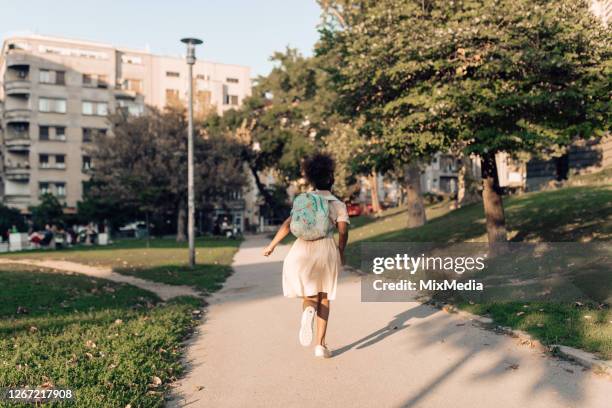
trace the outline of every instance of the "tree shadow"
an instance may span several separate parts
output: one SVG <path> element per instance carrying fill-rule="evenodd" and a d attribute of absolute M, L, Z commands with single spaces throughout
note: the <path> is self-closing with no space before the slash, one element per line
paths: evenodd
<path fill-rule="evenodd" d="M 551 389 L 570 405 L 579 403 L 585 399 L 583 383 L 591 374 L 576 369 L 571 363 L 550 358 L 535 360 L 524 353 L 536 353 L 536 350 L 527 350 L 516 344 L 508 348 L 508 341 L 515 342 L 507 336 L 496 334 L 456 316 L 443 312 L 428 305 L 420 304 L 395 315 L 385 326 L 359 339 L 336 350 L 334 356 L 340 355 L 352 349 L 362 349 L 383 341 L 395 333 L 413 331 L 411 348 L 417 349 L 423 352 L 442 343 L 447 347 L 452 347 L 452 360 L 442 371 L 417 390 L 400 405 L 404 407 L 422 406 L 427 397 L 436 393 L 466 366 L 471 371 L 477 366 L 477 370 L 471 374 L 467 374 L 467 380 L 475 383 L 484 380 L 502 380 L 513 375 L 519 375 L 522 363 L 527 367 L 537 365 L 539 373 L 529 372 L 530 376 L 537 375 L 536 381 L 528 385 L 530 398 Z M 483 365 L 481 359 L 489 358 L 493 355 L 492 362 Z M 455 351 L 459 351 L 461 355 L 455 358 Z M 420 320 L 411 322 L 412 318 Z"/>

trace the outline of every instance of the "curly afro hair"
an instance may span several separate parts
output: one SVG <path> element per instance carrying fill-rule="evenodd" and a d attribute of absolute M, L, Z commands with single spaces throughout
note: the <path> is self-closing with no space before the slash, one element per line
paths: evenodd
<path fill-rule="evenodd" d="M 302 164 L 302 170 L 305 177 L 316 189 L 323 190 L 328 190 L 332 187 L 334 180 L 335 160 L 328 154 L 319 152 L 320 153 L 315 153 L 305 159 Z"/>

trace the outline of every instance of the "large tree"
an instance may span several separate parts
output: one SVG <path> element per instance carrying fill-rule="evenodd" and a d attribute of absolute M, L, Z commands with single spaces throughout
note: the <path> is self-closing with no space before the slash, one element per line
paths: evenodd
<path fill-rule="evenodd" d="M 206 130 L 208 134 L 227 134 L 241 141 L 243 146 L 242 158 L 251 171 L 266 208 L 275 208 L 273 191 L 262 181 L 262 175 L 266 172 L 274 172 L 283 187 L 301 177 L 300 164 L 304 156 L 316 149 L 324 147 L 324 140 L 334 123 L 333 112 L 329 107 L 335 99 L 333 94 L 326 85 L 327 75 L 319 66 L 319 61 L 313 58 L 305 58 L 295 50 L 289 48 L 282 52 L 277 52 L 270 59 L 275 62 L 275 66 L 268 75 L 258 77 L 251 96 L 245 100 L 239 109 L 226 111 L 223 116 L 213 116 L 208 119 Z"/>
<path fill-rule="evenodd" d="M 438 0 L 380 0 L 375 2 L 363 1 L 326 1 L 331 20 L 323 30 L 321 51 L 337 56 L 335 79 L 346 106 L 382 127 L 383 139 L 389 153 L 401 159 L 438 150 L 455 151 L 459 148 L 465 155 L 476 154 L 481 158 L 484 206 L 489 242 L 506 241 L 505 220 L 495 158 L 497 152 L 537 151 L 551 146 L 566 144 L 576 137 L 589 137 L 600 134 L 610 126 L 609 96 L 611 92 L 610 33 L 588 12 L 588 1 L 564 0 L 554 2 L 541 0 L 478 0 L 449 2 Z"/>
<path fill-rule="evenodd" d="M 112 135 L 98 137 L 91 153 L 94 166 L 92 173 L 93 185 L 91 195 L 128 208 L 136 208 L 144 215 L 154 215 L 163 218 L 169 214 L 177 218 L 177 241 L 185 240 L 186 201 L 187 193 L 187 144 L 185 110 L 180 106 L 173 106 L 161 111 L 150 107 L 142 116 L 131 116 L 119 111 L 111 117 Z M 220 203 L 232 191 L 243 187 L 245 180 L 237 142 L 222 135 L 205 135 L 200 131 L 202 126 L 197 126 L 194 147 L 196 200 L 201 204 Z"/>

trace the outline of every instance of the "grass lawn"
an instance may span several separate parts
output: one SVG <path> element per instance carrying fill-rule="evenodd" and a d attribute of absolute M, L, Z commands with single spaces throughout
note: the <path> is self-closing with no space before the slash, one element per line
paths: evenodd
<path fill-rule="evenodd" d="M 18 265 L 14 267 L 2 266 L 0 272 L 0 387 L 35 386 L 50 384 L 75 390 L 77 402 L 56 406 L 99 407 L 161 407 L 170 383 L 181 374 L 181 343 L 194 325 L 191 311 L 202 306 L 202 299 L 180 298 L 164 303 L 153 294 L 131 286 L 78 275 L 67 275 Z M 106 247 L 79 247 L 57 251 L 45 250 L 5 254 L 1 256 L 16 259 L 52 259 L 113 267 L 115 271 L 169 284 L 190 285 L 205 293 L 216 291 L 231 272 L 231 261 L 240 241 L 206 238 L 197 240 L 197 256 L 199 264 L 193 271 L 186 266 L 188 252 L 186 244 L 178 244 L 170 239 L 138 240 L 123 240 Z"/>
<path fill-rule="evenodd" d="M 602 175 L 592 175 L 573 182 L 574 186 L 504 198 L 509 236 L 512 241 L 549 242 L 583 242 L 612 240 L 612 187 L 602 182 Z M 606 358 L 612 358 L 612 313 L 607 304 L 601 309 L 597 303 L 586 304 L 578 308 L 573 305 L 548 303 L 544 304 L 491 303 L 471 305 L 467 304 L 459 305 L 477 313 L 488 314 L 500 324 L 526 330 L 546 343 L 558 343 L 581 348 L 598 353 Z M 432 242 L 449 243 L 475 241 L 486 242 L 486 231 L 482 203 L 451 211 L 448 204 L 442 203 L 427 208 L 428 223 L 420 228 L 405 229 L 406 213 L 404 209 L 394 209 L 387 211 L 379 218 L 358 217 L 352 219 L 349 243 L 347 250 L 347 262 L 354 267 L 360 267 L 360 242 Z M 587 291 L 592 287 L 594 298 L 602 298 L 601 290 L 602 286 L 609 292 L 611 278 L 610 273 L 595 282 L 589 274 L 578 275 L 574 283 Z"/>
<path fill-rule="evenodd" d="M 82 276 L 44 272 L 38 269 L 8 268 L 4 266 L 0 274 L 0 387 L 34 387 L 48 385 L 75 391 L 76 401 L 53 406 L 96 407 L 125 407 L 128 403 L 135 407 L 161 407 L 169 383 L 181 374 L 182 368 L 180 364 L 181 342 L 195 324 L 191 312 L 202 302 L 194 298 L 179 298 L 167 303 L 161 303 L 155 295 L 131 286 Z"/>
<path fill-rule="evenodd" d="M 188 255 L 188 248 L 186 243 L 177 243 L 172 239 L 151 239 L 149 243 L 145 240 L 137 240 L 133 239 L 121 240 L 111 245 L 103 247 L 97 246 L 82 246 L 61 250 L 40 250 L 3 254 L 2 256 L 14 259 L 44 259 L 63 260 L 92 265 L 110 266 L 118 273 L 136 276 L 141 278 L 169 284 L 192 286 L 205 293 L 219 289 L 226 278 L 231 272 L 231 261 L 241 242 L 240 240 L 230 240 L 222 238 L 213 238 L 205 237 L 196 239 L 196 259 L 199 264 L 195 269 L 191 269 L 186 266 Z"/>

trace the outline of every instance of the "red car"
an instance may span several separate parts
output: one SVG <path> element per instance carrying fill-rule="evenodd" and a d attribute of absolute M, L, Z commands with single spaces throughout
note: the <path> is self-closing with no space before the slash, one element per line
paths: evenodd
<path fill-rule="evenodd" d="M 353 217 L 358 216 L 362 214 L 362 207 L 360 204 L 347 202 L 346 204 L 349 217 Z"/>

